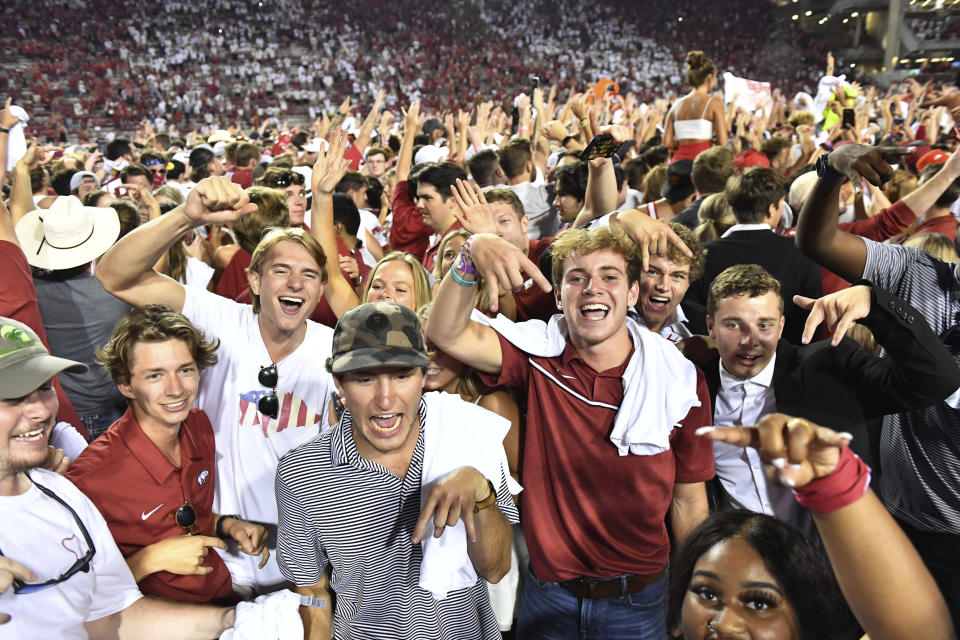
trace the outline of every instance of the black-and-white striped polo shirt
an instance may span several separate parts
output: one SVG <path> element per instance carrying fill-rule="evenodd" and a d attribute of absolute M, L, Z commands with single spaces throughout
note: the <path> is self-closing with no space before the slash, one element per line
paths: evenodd
<path fill-rule="evenodd" d="M 501 635 L 490 604 L 486 582 L 481 577 L 473 587 L 449 593 L 446 599 L 436 601 L 429 592 L 418 586 L 422 545 L 409 542 L 420 512 L 420 491 L 427 404 L 420 400 L 420 435 L 405 479 L 401 479 L 377 463 L 359 457 L 353 438 L 351 416 L 347 410 L 337 426 L 283 456 L 278 468 L 276 486 L 279 520 L 277 553 L 281 572 L 299 587 L 317 584 L 329 564 L 332 568 L 330 587 L 336 595 L 332 636 L 338 640 L 427 638 L 440 640 L 499 639 Z M 504 476 L 497 491 L 497 506 L 512 524 L 519 519 Z"/>
<path fill-rule="evenodd" d="M 941 402 L 932 407 L 884 417 L 880 446 L 880 474 L 877 490 L 886 507 L 897 517 L 919 530 L 960 535 L 960 411 Z M 949 328 L 960 324 L 960 283 L 954 269 L 916 248 L 882 244 L 866 240 L 867 256 L 863 277 L 903 298 L 922 313 L 935 333 L 941 335 Z"/>

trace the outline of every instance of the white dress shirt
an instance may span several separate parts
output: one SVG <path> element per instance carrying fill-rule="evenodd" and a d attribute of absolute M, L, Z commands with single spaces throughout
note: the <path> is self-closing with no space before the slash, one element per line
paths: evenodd
<path fill-rule="evenodd" d="M 726 491 L 736 506 L 756 512 L 774 516 L 795 524 L 799 522 L 801 509 L 791 491 L 766 477 L 762 461 L 754 448 L 738 447 L 724 442 L 714 441 L 714 452 L 716 473 Z M 746 380 L 741 380 L 728 373 L 720 362 L 720 385 L 714 407 L 714 426 L 755 425 L 761 417 L 777 411 L 776 402 L 772 381 L 776 358 L 775 354 L 770 362 L 755 376 Z"/>
<path fill-rule="evenodd" d="M 659 332 L 660 335 L 675 344 L 688 338 L 692 337 L 693 334 L 685 324 L 687 319 L 680 305 L 678 305 L 675 310 L 674 314 L 666 321 Z M 639 313 L 633 316 L 641 324 L 649 328 L 645 320 Z"/>

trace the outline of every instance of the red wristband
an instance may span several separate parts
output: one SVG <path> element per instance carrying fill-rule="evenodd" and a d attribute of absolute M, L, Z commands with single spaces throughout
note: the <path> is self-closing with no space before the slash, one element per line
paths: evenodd
<path fill-rule="evenodd" d="M 811 511 L 822 513 L 831 513 L 860 499 L 869 487 L 871 475 L 870 468 L 848 447 L 843 447 L 837 466 L 830 475 L 820 478 L 794 490 L 798 503 Z"/>

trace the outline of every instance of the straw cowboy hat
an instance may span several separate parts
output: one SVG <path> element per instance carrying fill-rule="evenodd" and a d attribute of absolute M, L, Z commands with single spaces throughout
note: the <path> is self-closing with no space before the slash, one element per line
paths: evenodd
<path fill-rule="evenodd" d="M 50 209 L 39 209 L 26 213 L 16 226 L 17 238 L 29 264 L 38 268 L 53 270 L 70 269 L 90 262 L 105 253 L 118 238 L 120 231 L 120 222 L 115 210 L 111 208 L 84 207 L 79 199 L 73 196 L 59 196 Z"/>

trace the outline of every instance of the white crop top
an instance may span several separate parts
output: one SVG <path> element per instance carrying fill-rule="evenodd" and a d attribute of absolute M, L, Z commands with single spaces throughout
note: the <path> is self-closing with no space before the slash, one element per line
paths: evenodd
<path fill-rule="evenodd" d="M 710 99 L 707 99 L 701 118 L 688 120 L 678 120 L 675 115 L 673 126 L 676 139 L 681 140 L 712 140 L 713 136 L 713 122 L 704 118 L 709 107 Z M 678 104 L 687 98 L 683 98 Z"/>

